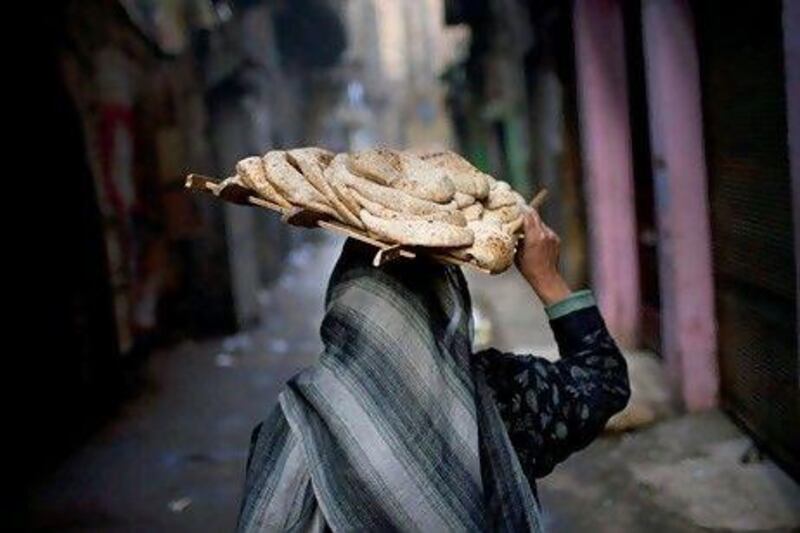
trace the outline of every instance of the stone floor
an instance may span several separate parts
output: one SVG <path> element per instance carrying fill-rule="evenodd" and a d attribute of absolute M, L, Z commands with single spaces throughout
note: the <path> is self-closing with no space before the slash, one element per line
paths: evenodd
<path fill-rule="evenodd" d="M 36 490 L 31 502 L 35 529 L 69 531 L 227 531 L 233 527 L 237 511 L 250 428 L 270 410 L 285 379 L 313 361 L 320 348 L 317 330 L 322 313 L 324 286 L 338 250 L 338 243 L 330 242 L 323 245 L 302 247 L 292 254 L 290 272 L 261 297 L 265 321 L 258 330 L 226 339 L 201 343 L 187 342 L 173 349 L 154 354 L 148 368 L 148 388 Z M 552 531 L 634 532 L 725 531 L 797 531 L 800 526 L 800 489 L 769 461 L 744 465 L 739 459 L 751 444 L 719 411 L 669 419 L 640 431 L 602 438 L 567 461 L 539 483 L 545 518 Z M 501 349 L 554 355 L 555 349 L 542 309 L 515 271 L 497 277 L 469 276 L 473 298 L 486 318 L 484 332 Z"/>

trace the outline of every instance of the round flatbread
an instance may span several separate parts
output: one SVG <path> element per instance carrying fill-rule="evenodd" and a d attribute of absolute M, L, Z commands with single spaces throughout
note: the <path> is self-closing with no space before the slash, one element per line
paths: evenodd
<path fill-rule="evenodd" d="M 467 227 L 473 231 L 474 241 L 471 246 L 450 252 L 456 257 L 466 260 L 474 261 L 478 265 L 495 273 L 505 271 L 513 262 L 515 247 L 515 240 L 498 224 L 482 221 L 469 222 Z"/>
<path fill-rule="evenodd" d="M 462 209 L 469 206 L 474 204 L 477 200 L 474 196 L 460 192 L 456 192 L 454 198 L 455 202 L 459 209 Z"/>
<path fill-rule="evenodd" d="M 238 178 L 244 186 L 254 191 L 264 199 L 286 208 L 292 207 L 290 202 L 283 197 L 267 179 L 262 159 L 259 157 L 249 157 L 239 161 L 236 165 L 236 170 Z"/>
<path fill-rule="evenodd" d="M 421 199 L 439 203 L 446 203 L 451 201 L 456 191 L 454 184 L 443 170 L 428 163 L 410 153 L 381 148 L 356 152 L 350 155 L 347 160 L 347 167 L 353 174 L 370 180 L 380 185 L 390 187 Z"/>
<path fill-rule="evenodd" d="M 520 206 L 515 203 L 515 204 L 505 206 L 494 209 L 488 209 L 484 210 L 481 219 L 487 221 L 503 224 L 511 222 L 517 219 L 522 213 Z"/>
<path fill-rule="evenodd" d="M 355 175 L 347 169 L 347 155 L 341 155 L 335 157 L 328 169 L 327 176 L 330 182 L 346 186 L 357 191 L 366 198 L 383 206 L 395 211 L 417 215 L 424 215 L 434 213 L 438 211 L 453 211 L 458 210 L 455 201 L 445 204 L 435 202 L 415 197 L 403 191 L 381 185 L 368 179 Z"/>
<path fill-rule="evenodd" d="M 491 189 L 485 206 L 489 210 L 494 210 L 506 206 L 515 205 L 519 203 L 520 196 L 512 190 L 503 188 L 498 187 Z"/>
<path fill-rule="evenodd" d="M 367 209 L 362 209 L 360 216 L 368 230 L 380 237 L 394 243 L 412 246 L 439 247 L 444 248 L 468 246 L 472 244 L 474 238 L 473 233 L 470 229 L 442 222 L 428 221 L 413 219 L 397 219 L 391 220 L 374 216 Z"/>
<path fill-rule="evenodd" d="M 337 218 L 341 221 L 363 229 L 363 224 L 357 215 L 358 210 L 351 211 L 339 197 L 325 177 L 325 170 L 333 158 L 333 153 L 319 148 L 308 147 L 306 148 L 294 149 L 287 152 L 287 158 L 289 162 L 299 169 L 308 182 L 315 187 L 318 192 L 323 195 L 328 204 L 337 212 Z"/>
<path fill-rule="evenodd" d="M 421 159 L 445 171 L 453 183 L 457 191 L 480 199 L 486 198 L 489 192 L 490 186 L 494 179 L 479 170 L 461 156 L 451 151 L 436 151 L 419 154 Z"/>
<path fill-rule="evenodd" d="M 282 195 L 294 205 L 329 215 L 336 218 L 338 213 L 330 206 L 323 195 L 307 181 L 304 175 L 288 162 L 286 152 L 277 150 L 269 152 L 262 158 L 267 179 L 278 191 Z"/>
<path fill-rule="evenodd" d="M 475 203 L 461 210 L 468 222 L 478 220 L 481 218 L 484 208 L 481 203 Z"/>
<path fill-rule="evenodd" d="M 438 211 L 428 214 L 418 215 L 398 212 L 370 200 L 362 195 L 357 191 L 353 189 L 347 189 L 350 196 L 362 207 L 375 216 L 390 220 L 407 219 L 435 222 L 443 222 L 462 227 L 467 226 L 467 221 L 462 212 L 458 211 Z"/>

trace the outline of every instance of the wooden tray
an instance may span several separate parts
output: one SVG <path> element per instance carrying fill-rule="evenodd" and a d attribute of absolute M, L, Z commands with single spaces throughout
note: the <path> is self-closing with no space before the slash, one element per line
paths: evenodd
<path fill-rule="evenodd" d="M 486 274 L 494 273 L 473 263 L 421 247 L 410 247 L 385 242 L 361 230 L 330 219 L 326 215 L 309 210 L 295 207 L 288 209 L 256 196 L 251 190 L 235 184 L 224 184 L 212 178 L 196 174 L 189 174 L 184 185 L 188 189 L 211 194 L 231 203 L 254 206 L 280 213 L 283 221 L 289 224 L 306 227 L 320 227 L 333 232 L 371 245 L 378 248 L 371 264 L 377 267 L 399 258 L 414 259 L 418 253 L 423 253 L 441 262 L 470 268 Z M 540 193 L 537 198 L 544 196 Z"/>

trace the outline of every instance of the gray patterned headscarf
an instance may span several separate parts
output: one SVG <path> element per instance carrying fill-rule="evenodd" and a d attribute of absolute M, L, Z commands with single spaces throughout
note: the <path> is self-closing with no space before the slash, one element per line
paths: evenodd
<path fill-rule="evenodd" d="M 466 283 L 459 269 L 418 260 L 394 263 L 379 269 L 370 266 L 370 252 L 361 245 L 348 240 L 330 280 L 321 334 L 325 348 L 317 363 L 290 380 L 271 416 L 254 431 L 239 525 L 240 531 L 541 531 L 538 505 L 510 442 L 481 370 L 471 362 L 472 329 L 470 303 Z"/>

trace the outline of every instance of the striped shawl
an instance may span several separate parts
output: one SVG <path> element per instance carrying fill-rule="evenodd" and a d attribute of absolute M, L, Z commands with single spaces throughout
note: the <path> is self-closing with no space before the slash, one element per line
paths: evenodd
<path fill-rule="evenodd" d="M 527 443 L 543 441 L 539 428 L 513 433 L 489 382 L 502 378 L 502 372 L 492 376 L 472 353 L 471 305 L 465 281 L 459 269 L 418 260 L 387 265 L 379 270 L 370 266 L 370 251 L 357 243 L 348 241 L 330 280 L 321 332 L 324 350 L 316 364 L 291 379 L 271 416 L 254 430 L 239 521 L 239 531 L 541 531 L 540 513 L 530 479 L 537 474 L 521 463 L 512 440 L 523 434 Z M 511 421 L 518 430 L 525 422 Z"/>

